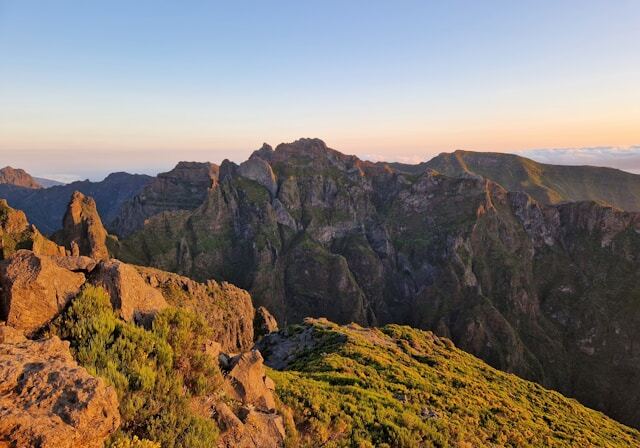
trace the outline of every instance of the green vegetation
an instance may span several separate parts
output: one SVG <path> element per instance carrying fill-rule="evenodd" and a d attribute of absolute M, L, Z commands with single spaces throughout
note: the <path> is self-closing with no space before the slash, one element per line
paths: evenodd
<path fill-rule="evenodd" d="M 468 447 L 485 446 L 530 447 L 553 446 L 639 446 L 640 433 L 543 387 L 490 367 L 474 357 L 455 348 L 449 340 L 436 337 L 431 333 L 391 324 L 379 330 L 364 329 L 353 324 L 344 328 L 323 320 L 290 330 L 290 337 L 308 341 L 310 332 L 315 343 L 307 347 L 285 371 L 269 371 L 270 376 L 276 381 L 278 394 L 283 402 L 292 407 L 302 446 L 347 447 Z"/>
<path fill-rule="evenodd" d="M 216 364 L 203 351 L 208 331 L 206 326 L 198 316 L 187 311 L 170 308 L 158 314 L 151 332 L 118 319 L 112 309 L 108 294 L 101 288 L 86 286 L 63 314 L 52 323 L 51 332 L 71 342 L 71 347 L 78 362 L 93 374 L 104 378 L 116 389 L 120 404 L 122 438 L 114 446 L 145 447 L 144 443 L 131 438 L 129 446 L 126 438 L 136 437 L 159 443 L 163 448 L 184 447 L 213 447 L 219 431 L 213 420 L 195 414 L 189 406 L 189 398 L 213 391 L 219 385 L 220 373 Z"/>

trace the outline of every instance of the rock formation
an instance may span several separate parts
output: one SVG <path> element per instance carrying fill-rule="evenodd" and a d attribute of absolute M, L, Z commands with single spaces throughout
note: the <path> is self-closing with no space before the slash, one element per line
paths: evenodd
<path fill-rule="evenodd" d="M 79 291 L 86 278 L 82 273 L 70 271 L 59 266 L 52 257 L 38 255 L 28 250 L 20 250 L 0 264 L 0 320 L 6 321 L 8 325 L 23 330 L 28 333 L 34 332 L 53 319 Z"/>
<path fill-rule="evenodd" d="M 278 331 L 278 325 L 276 319 L 265 307 L 261 306 L 256 309 L 256 312 L 254 322 L 254 327 L 256 338 L 259 338 L 270 333 Z"/>
<path fill-rule="evenodd" d="M 150 324 L 154 314 L 168 306 L 161 292 L 144 281 L 135 267 L 116 260 L 100 262 L 94 270 L 90 278 L 91 283 L 106 289 L 110 296 L 114 310 L 118 310 L 121 318 L 128 322 L 135 322 L 146 325 Z"/>
<path fill-rule="evenodd" d="M 213 340 L 220 345 L 220 349 L 226 352 L 236 353 L 248 350 L 253 346 L 254 336 L 254 330 L 253 323 L 255 312 L 250 295 L 244 290 L 225 282 L 219 283 L 213 280 L 209 280 L 205 283 L 200 283 L 183 276 L 151 268 L 137 267 L 138 272 L 147 283 L 161 292 L 167 302 L 171 305 L 190 309 L 204 317 L 213 331 Z"/>
<path fill-rule="evenodd" d="M 73 448 L 77 447 L 100 448 L 107 437 L 118 428 L 120 420 L 116 392 L 101 379 L 91 376 L 73 360 L 68 344 L 55 337 L 48 339 L 33 341 L 21 339 L 19 335 L 1 336 L 3 332 L 0 327 L 0 415 L 0 445 L 11 447 L 38 448 Z"/>
<path fill-rule="evenodd" d="M 0 169 L 0 184 L 4 184 L 27 188 L 32 189 L 39 189 L 43 187 L 30 175 L 22 169 L 16 169 L 9 166 Z"/>
<path fill-rule="evenodd" d="M 67 210 L 63 219 L 63 228 L 53 236 L 62 245 L 69 249 L 73 256 L 81 255 L 100 260 L 109 260 L 109 253 L 107 247 L 107 233 L 103 225 L 97 210 L 95 201 L 90 197 L 84 195 L 76 190 L 71 197 Z"/>
<path fill-rule="evenodd" d="M 284 446 L 285 434 L 283 417 L 277 413 L 274 395 L 275 391 L 275 384 L 266 374 L 263 364 L 263 358 L 257 350 L 253 350 L 238 355 L 227 360 L 222 367 L 225 374 L 224 387 L 227 397 L 233 400 L 231 405 L 235 411 L 225 402 L 216 403 L 214 414 L 223 431 L 218 446 L 222 448 L 240 447 L 247 448 L 261 448 L 280 447 Z"/>
<path fill-rule="evenodd" d="M 0 259 L 5 259 L 20 249 L 29 249 L 37 254 L 46 255 L 64 255 L 65 251 L 63 247 L 57 245 L 42 235 L 35 226 L 29 224 L 25 215 L 22 211 L 11 208 L 4 199 L 0 199 Z"/>

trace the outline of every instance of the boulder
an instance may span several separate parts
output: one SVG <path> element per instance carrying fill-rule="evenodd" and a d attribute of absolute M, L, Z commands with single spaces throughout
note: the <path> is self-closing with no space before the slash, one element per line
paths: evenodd
<path fill-rule="evenodd" d="M 254 332 L 256 339 L 273 332 L 277 332 L 279 328 L 276 319 L 265 307 L 261 306 L 256 310 L 254 321 Z"/>
<path fill-rule="evenodd" d="M 73 359 L 68 344 L 55 337 L 43 340 L 0 340 L 0 437 L 0 446 L 28 448 L 69 448 L 78 447 L 97 448 L 102 446 L 106 438 L 118 428 L 120 421 L 116 392 L 101 379 L 93 377 L 83 368 L 79 367 Z"/>
<path fill-rule="evenodd" d="M 72 272 L 59 266 L 51 257 L 39 255 L 27 250 L 19 250 L 0 265 L 0 285 L 2 289 L 0 293 L 0 319 L 5 320 L 8 325 L 24 331 L 29 334 L 37 330 L 55 317 L 79 291 L 85 280 L 85 276 L 81 273 Z"/>
<path fill-rule="evenodd" d="M 225 390 L 230 397 L 240 402 L 244 405 L 250 405 L 259 410 L 267 412 L 275 410 L 275 401 L 273 396 L 274 384 L 266 375 L 263 363 L 263 359 L 259 351 L 254 350 L 237 355 L 229 361 L 230 370 L 225 377 Z"/>
<path fill-rule="evenodd" d="M 241 408 L 240 413 L 244 419 L 238 418 L 225 403 L 219 403 L 216 407 L 216 419 L 222 430 L 218 443 L 218 448 L 273 448 L 284 447 L 285 433 L 283 419 L 280 415 L 273 413 L 267 413 L 246 407 Z"/>
<path fill-rule="evenodd" d="M 101 286 L 107 290 L 110 295 L 113 308 L 119 312 L 121 317 L 126 321 L 149 325 L 157 312 L 169 306 L 159 290 L 151 286 L 143 279 L 134 266 L 115 260 L 100 262 L 93 271 L 89 281 L 96 286 Z"/>

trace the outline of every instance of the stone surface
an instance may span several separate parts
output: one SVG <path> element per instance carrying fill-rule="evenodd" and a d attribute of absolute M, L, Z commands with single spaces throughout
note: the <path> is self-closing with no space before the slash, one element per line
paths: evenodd
<path fill-rule="evenodd" d="M 63 219 L 63 229 L 54 235 L 54 239 L 59 243 L 67 248 L 73 256 L 81 255 L 100 260 L 105 260 L 109 259 L 109 252 L 107 248 L 107 234 L 97 210 L 96 204 L 93 198 L 86 196 L 78 191 L 74 191 Z"/>
<path fill-rule="evenodd" d="M 261 306 L 257 308 L 254 321 L 254 330 L 256 338 L 259 338 L 267 334 L 278 331 L 278 325 L 276 319 L 265 307 Z"/>
<path fill-rule="evenodd" d="M 212 280 L 203 283 L 197 282 L 186 277 L 151 268 L 137 267 L 139 273 L 149 285 L 161 291 L 167 302 L 173 305 L 190 309 L 202 316 L 209 324 L 213 332 L 213 342 L 219 344 L 220 350 L 230 353 L 236 353 L 248 350 L 253 346 L 254 336 L 254 317 L 255 313 L 250 295 L 246 291 L 226 282 L 219 283 Z"/>
<path fill-rule="evenodd" d="M 120 421 L 116 392 L 101 379 L 93 377 L 75 363 L 70 353 L 68 343 L 55 337 L 38 341 L 22 340 L 0 340 L 0 437 L 0 445 L 25 448 L 73 448 L 77 447 L 100 448 L 107 437 L 117 429 Z"/>
<path fill-rule="evenodd" d="M 91 283 L 105 288 L 110 295 L 113 307 L 125 321 L 148 325 L 152 320 L 154 314 L 168 306 L 168 304 L 159 290 L 151 286 L 144 280 L 135 267 L 116 260 L 101 261 L 93 271 L 90 277 Z"/>
<path fill-rule="evenodd" d="M 0 284 L 2 288 L 0 295 L 1 300 L 0 319 L 5 320 L 8 325 L 22 330 L 28 333 L 32 333 L 54 318 L 79 291 L 86 278 L 82 273 L 71 272 L 61 267 L 50 257 L 38 255 L 26 250 L 20 250 L 0 264 Z"/>
<path fill-rule="evenodd" d="M 237 355 L 230 360 L 230 368 L 228 372 L 225 376 L 225 388 L 229 396 L 245 405 L 251 405 L 257 409 L 266 412 L 275 410 L 275 401 L 273 397 L 273 384 L 266 375 L 263 363 L 263 359 L 259 351 L 254 350 Z"/>

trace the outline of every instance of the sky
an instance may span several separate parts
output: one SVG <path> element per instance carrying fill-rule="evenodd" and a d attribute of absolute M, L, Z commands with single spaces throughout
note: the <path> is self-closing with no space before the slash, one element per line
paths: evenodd
<path fill-rule="evenodd" d="M 0 0 L 0 165 L 20 166 L 37 175 L 60 179 L 99 178 L 112 171 L 155 173 L 170 169 L 178 160 L 241 161 L 264 142 L 274 145 L 304 137 L 318 137 L 337 150 L 373 160 L 421 161 L 455 149 L 520 153 L 550 163 L 601 164 L 639 172 L 640 168 L 640 0 L 552 0 L 290 1 L 134 1 Z"/>

